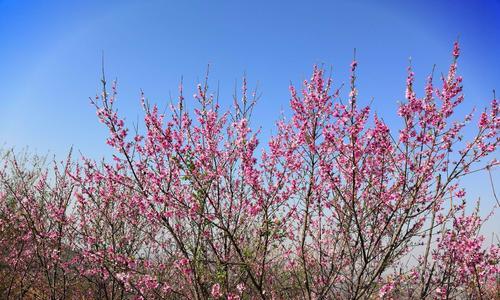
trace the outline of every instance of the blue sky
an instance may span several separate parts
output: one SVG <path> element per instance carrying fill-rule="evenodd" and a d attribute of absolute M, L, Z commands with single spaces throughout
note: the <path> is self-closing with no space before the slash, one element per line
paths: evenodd
<path fill-rule="evenodd" d="M 466 101 L 462 108 L 463 112 L 484 106 L 491 100 L 492 89 L 500 90 L 500 1 L 488 1 L 26 1 L 0 0 L 0 146 L 20 149 L 27 146 L 39 153 L 53 153 L 60 158 L 72 145 L 77 150 L 96 159 L 111 153 L 105 143 L 106 131 L 98 122 L 87 97 L 96 95 L 99 85 L 101 54 L 104 50 L 108 78 L 119 78 L 119 109 L 132 122 L 140 115 L 139 92 L 142 88 L 150 100 L 161 105 L 168 103 L 169 95 L 175 96 L 180 76 L 184 77 L 186 94 L 190 95 L 199 79 L 203 77 L 207 64 L 211 64 L 211 82 L 214 89 L 220 81 L 221 104 L 229 105 L 236 80 L 246 73 L 251 87 L 258 82 L 262 97 L 255 110 L 253 124 L 262 127 L 263 140 L 272 132 L 274 122 L 282 110 L 288 111 L 288 86 L 290 81 L 297 84 L 309 77 L 313 64 L 332 66 L 335 85 L 347 81 L 348 67 L 355 47 L 359 64 L 360 98 L 367 103 L 374 97 L 374 109 L 390 123 L 395 121 L 396 102 L 403 99 L 406 69 L 410 55 L 420 87 L 435 63 L 439 72 L 445 72 L 450 61 L 450 52 L 453 41 L 460 35 L 462 51 L 460 72 L 464 77 Z M 472 177 L 468 183 L 475 195 L 490 198 L 489 186 L 479 177 Z"/>

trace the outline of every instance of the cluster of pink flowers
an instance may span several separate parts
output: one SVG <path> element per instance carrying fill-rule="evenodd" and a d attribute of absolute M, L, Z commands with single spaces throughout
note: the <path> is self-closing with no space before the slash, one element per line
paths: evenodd
<path fill-rule="evenodd" d="M 483 236 L 478 235 L 482 221 L 480 217 L 475 214 L 468 216 L 457 216 L 453 221 L 453 227 L 445 232 L 442 237 L 438 240 L 438 245 L 433 255 L 434 259 L 437 263 L 437 267 L 443 270 L 443 273 L 452 273 L 454 278 L 453 284 L 455 287 L 487 285 L 489 283 L 495 284 L 500 270 L 498 263 L 500 260 L 500 247 L 493 245 L 488 249 L 483 249 L 484 240 Z M 445 283 L 446 278 L 436 278 L 438 285 L 448 285 L 440 289 L 444 291 L 448 290 L 450 285 Z M 474 295 L 478 297 L 481 295 L 479 289 Z"/>

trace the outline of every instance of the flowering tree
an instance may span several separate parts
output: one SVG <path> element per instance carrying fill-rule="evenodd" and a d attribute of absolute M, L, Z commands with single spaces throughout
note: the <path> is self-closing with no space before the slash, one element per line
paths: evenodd
<path fill-rule="evenodd" d="M 102 95 L 92 100 L 100 120 L 109 130 L 108 144 L 117 150 L 112 161 L 99 163 L 85 158 L 81 164 L 69 165 L 50 182 L 41 177 L 37 186 L 58 187 L 46 196 L 36 195 L 32 186 L 26 186 L 30 201 L 47 201 L 50 205 L 32 205 L 28 211 L 21 207 L 24 197 L 16 196 L 21 185 L 16 181 L 2 187 L 1 242 L 8 243 L 15 238 L 16 247 L 7 247 L 2 256 L 3 269 L 23 291 L 23 275 L 34 255 L 23 255 L 23 268 L 17 268 L 15 256 L 22 251 L 35 251 L 40 258 L 33 272 L 63 274 L 78 282 L 79 296 L 112 299 L 280 299 L 463 298 L 485 298 L 498 296 L 499 249 L 496 245 L 486 246 L 479 232 L 483 220 L 476 209 L 471 213 L 466 208 L 465 193 L 457 181 L 470 172 L 494 167 L 499 163 L 484 161 L 497 148 L 499 123 L 497 99 L 481 114 L 476 135 L 468 142 L 463 142 L 462 131 L 472 120 L 471 114 L 461 121 L 453 119 L 455 109 L 463 100 L 461 78 L 456 74 L 459 49 L 455 43 L 452 63 L 439 88 L 434 86 L 433 75 L 429 76 L 423 96 L 418 98 L 413 86 L 414 73 L 408 69 L 406 100 L 397 111 L 404 124 L 400 131 L 391 130 L 377 114 L 370 118 L 370 107 L 360 107 L 356 82 L 356 61 L 352 61 L 349 94 L 345 101 L 320 68 L 314 68 L 311 80 L 305 81 L 301 92 L 291 87 L 292 119 L 277 122 L 277 132 L 259 158 L 256 153 L 258 139 L 250 124 L 256 93 L 249 94 L 244 80 L 240 99 L 235 100 L 232 111 L 222 112 L 207 83 L 198 86 L 194 97 L 197 103 L 195 110 L 189 111 L 180 86 L 178 102 L 172 105 L 170 115 L 161 114 L 142 97 L 145 133 L 130 133 L 114 107 L 117 94 L 115 84 L 108 93 L 104 76 Z M 66 293 L 68 281 L 59 284 L 54 276 L 38 282 L 36 290 L 54 298 L 77 297 Z M 33 235 L 38 228 L 16 214 L 24 214 L 41 222 L 52 222 L 65 229 L 52 235 L 56 242 Z M 60 217 L 44 218 L 41 214 L 51 213 L 55 205 Z M 14 231 L 26 232 L 25 237 L 13 238 Z M 64 192 L 66 200 L 62 202 L 57 195 Z M 3 182 L 10 183 L 4 170 Z M 25 242 L 31 250 L 22 250 Z"/>
<path fill-rule="evenodd" d="M 70 298 L 82 295 L 76 286 L 81 286 L 78 276 L 71 270 L 74 254 L 72 250 L 74 243 L 75 233 L 71 225 L 73 220 L 69 213 L 74 185 L 69 179 L 70 155 L 66 164 L 55 164 L 50 175 L 44 166 L 44 158 L 25 155 L 17 157 L 10 151 L 2 156 L 5 163 L 0 171 L 0 287 L 1 296 L 8 299 L 33 298 L 55 299 Z"/>

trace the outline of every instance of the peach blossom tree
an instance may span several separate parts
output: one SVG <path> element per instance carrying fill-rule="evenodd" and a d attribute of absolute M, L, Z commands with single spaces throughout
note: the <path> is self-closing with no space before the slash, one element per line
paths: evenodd
<path fill-rule="evenodd" d="M 367 106 L 360 105 L 356 80 L 357 60 L 352 61 L 348 95 L 333 87 L 332 78 L 325 76 L 323 69 L 315 67 L 310 80 L 304 81 L 302 89 L 290 86 L 292 117 L 277 122 L 277 132 L 257 154 L 259 132 L 252 129 L 251 120 L 257 94 L 248 92 L 246 80 L 231 110 L 223 111 L 205 81 L 196 88 L 194 110 L 189 110 L 181 84 L 178 98 L 166 115 L 142 96 L 141 103 L 144 113 L 144 132 L 130 131 L 116 109 L 117 93 L 115 84 L 109 89 L 103 75 L 103 93 L 92 100 L 99 119 L 110 132 L 106 142 L 116 150 L 111 161 L 98 162 L 85 158 L 78 163 L 67 162 L 63 172 L 56 169 L 52 180 L 47 180 L 46 171 L 35 172 L 28 182 L 23 174 L 7 175 L 17 167 L 6 166 L 1 173 L 0 271 L 18 294 L 30 290 L 52 299 L 92 297 L 102 299 L 290 299 L 487 299 L 499 296 L 499 244 L 488 244 L 479 231 L 485 219 L 467 196 L 459 180 L 472 172 L 487 171 L 499 164 L 493 157 L 499 141 L 498 131 L 500 124 L 496 98 L 480 115 L 477 123 L 470 114 L 459 120 L 455 109 L 464 101 L 461 77 L 456 73 L 460 47 L 455 42 L 450 69 L 437 86 L 431 73 L 421 97 L 414 89 L 414 72 L 409 67 L 404 101 L 396 111 L 404 126 L 392 129 Z M 15 291 L 3 280 L 1 293 L 8 296 Z M 466 141 L 463 133 L 475 131 L 474 136 Z"/>

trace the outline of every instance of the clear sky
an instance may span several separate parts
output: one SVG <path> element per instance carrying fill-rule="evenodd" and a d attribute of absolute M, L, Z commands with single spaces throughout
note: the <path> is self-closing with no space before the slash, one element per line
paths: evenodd
<path fill-rule="evenodd" d="M 28 146 L 39 153 L 53 153 L 60 157 L 72 146 L 86 155 L 97 158 L 110 154 L 105 142 L 106 132 L 98 121 L 87 97 L 96 95 L 99 85 L 101 54 L 104 50 L 108 78 L 119 78 L 119 109 L 133 122 L 140 116 L 139 92 L 142 88 L 151 101 L 165 106 L 171 93 L 175 97 L 180 76 L 184 77 L 186 94 L 190 95 L 199 79 L 203 77 L 207 64 L 211 64 L 211 82 L 214 89 L 220 81 L 221 103 L 229 106 L 236 81 L 246 72 L 251 87 L 258 82 L 262 96 L 254 113 L 253 126 L 261 126 L 264 140 L 272 131 L 274 122 L 282 110 L 288 111 L 288 86 L 290 81 L 297 84 L 309 77 L 313 63 L 332 67 L 336 85 L 346 81 L 353 48 L 358 49 L 360 98 L 367 103 L 373 96 L 375 109 L 388 123 L 395 122 L 396 102 L 403 99 L 406 69 L 410 55 L 420 87 L 435 63 L 439 72 L 447 72 L 452 44 L 459 35 L 462 49 L 459 71 L 463 76 L 466 99 L 462 112 L 485 106 L 492 98 L 492 89 L 500 90 L 500 1 L 201 1 L 38 1 L 0 0 L 0 146 L 22 148 Z M 466 182 L 474 196 L 491 199 L 491 190 L 482 173 Z M 487 200 L 485 205 L 491 207 L 491 200 Z"/>

